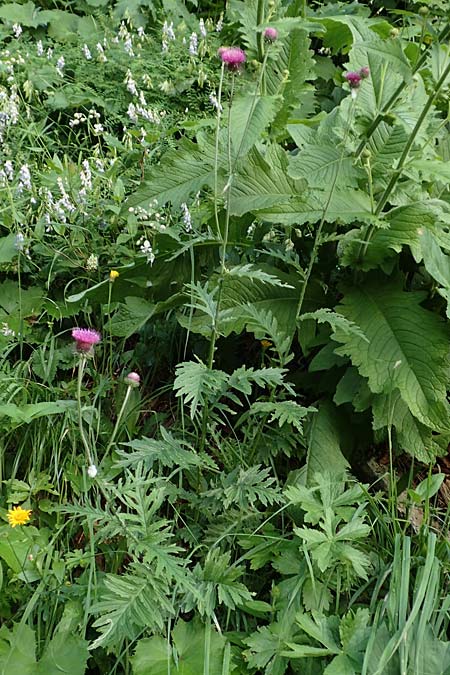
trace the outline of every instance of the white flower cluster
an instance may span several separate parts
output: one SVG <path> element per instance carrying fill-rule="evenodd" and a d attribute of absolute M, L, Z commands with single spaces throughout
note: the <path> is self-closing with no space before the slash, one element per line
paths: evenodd
<path fill-rule="evenodd" d="M 173 27 L 173 22 L 169 23 L 166 21 L 164 21 L 162 32 L 162 52 L 167 52 L 169 48 L 169 41 L 172 41 L 176 39 L 175 33 Z"/>
<path fill-rule="evenodd" d="M 17 124 L 19 117 L 19 102 L 20 100 L 18 94 L 17 87 L 13 85 L 9 93 L 5 90 L 0 90 L 0 142 L 4 142 L 4 136 L 9 126 L 13 126 Z"/>

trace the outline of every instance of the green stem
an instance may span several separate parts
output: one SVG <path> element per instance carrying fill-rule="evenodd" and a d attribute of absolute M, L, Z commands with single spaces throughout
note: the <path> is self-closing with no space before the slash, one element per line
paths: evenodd
<path fill-rule="evenodd" d="M 86 451 L 87 462 L 89 466 L 94 464 L 89 445 L 85 435 L 84 430 L 82 415 L 81 393 L 82 387 L 83 376 L 87 360 L 85 356 L 81 354 L 79 360 L 78 372 L 77 391 L 78 422 L 79 426 L 80 435 L 84 446 Z"/>
<path fill-rule="evenodd" d="M 380 111 L 372 122 L 367 131 L 364 139 L 362 139 L 356 151 L 355 156 L 359 157 L 371 137 L 383 119 L 385 114 L 390 110 L 402 93 L 408 82 L 403 81 L 398 87 Z M 412 70 L 412 76 L 422 67 L 426 60 L 430 46 L 431 45 L 427 45 L 421 56 L 416 63 Z M 437 38 L 436 43 L 440 43 L 448 37 L 450 33 L 450 24 L 447 24 Z"/>
<path fill-rule="evenodd" d="M 220 129 L 221 116 L 222 112 L 222 107 L 221 103 L 224 73 L 225 63 L 222 62 L 221 74 L 220 77 L 217 101 L 218 102 L 217 111 L 216 133 L 215 142 L 214 180 L 214 209 L 218 238 L 222 237 L 221 236 L 218 206 L 218 161 L 219 151 Z"/>
<path fill-rule="evenodd" d="M 112 288 L 113 282 L 110 278 L 109 282 L 108 295 L 108 301 L 107 312 L 108 322 L 109 344 L 109 365 L 111 381 L 113 378 L 113 346 L 112 331 L 111 314 L 111 310 Z"/>
<path fill-rule="evenodd" d="M 419 131 L 433 103 L 435 98 L 439 92 L 450 72 L 450 62 L 438 81 L 434 90 L 429 96 L 427 101 L 409 137 L 398 162 L 397 168 L 393 173 L 390 180 L 381 197 L 374 212 L 376 216 L 380 215 L 387 202 L 402 173 L 404 165 L 407 159 L 412 146 Z M 364 244 L 361 244 L 360 252 L 358 256 L 358 261 L 364 258 L 376 227 L 375 225 L 371 225 L 368 230 Z"/>
<path fill-rule="evenodd" d="M 327 200 L 325 204 L 320 222 L 317 229 L 309 262 L 302 286 L 296 312 L 296 325 L 301 313 L 307 288 L 316 260 L 319 248 L 321 244 L 321 238 L 322 232 L 326 219 L 327 212 L 333 195 L 345 151 L 345 145 L 348 135 L 355 104 L 354 98 L 351 105 L 349 117 L 342 144 L 343 145 L 337 168 L 329 192 Z M 292 342 L 294 336 L 292 336 Z"/>
<path fill-rule="evenodd" d="M 379 215 L 386 204 L 390 195 L 398 180 L 402 172 L 404 164 L 409 154 L 409 152 L 422 125 L 433 103 L 435 98 L 439 92 L 445 81 L 450 73 L 450 62 L 439 79 L 434 90 L 430 95 L 419 117 L 413 130 L 410 135 L 399 160 L 397 168 L 394 172 L 379 202 L 375 211 L 375 215 Z"/>
<path fill-rule="evenodd" d="M 128 385 L 126 393 L 123 402 L 118 415 L 116 421 L 110 440 L 106 448 L 104 455 L 105 456 L 107 455 L 114 442 L 118 432 L 123 416 L 125 410 L 130 396 L 131 390 L 133 389 L 133 385 Z"/>
<path fill-rule="evenodd" d="M 265 15 L 265 0 L 258 0 L 257 11 L 257 26 L 259 27 L 263 24 Z M 261 61 L 263 60 L 264 52 L 264 39 L 263 32 L 259 31 L 257 34 L 257 40 L 258 60 Z"/>

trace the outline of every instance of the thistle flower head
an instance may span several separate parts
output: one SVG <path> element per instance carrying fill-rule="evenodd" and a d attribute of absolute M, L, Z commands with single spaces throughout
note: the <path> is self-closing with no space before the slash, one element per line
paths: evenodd
<path fill-rule="evenodd" d="M 370 70 L 368 66 L 364 66 L 359 70 L 359 74 L 362 79 L 364 79 L 368 78 L 370 74 Z"/>
<path fill-rule="evenodd" d="M 135 387 L 139 386 L 140 382 L 140 377 L 138 373 L 134 372 L 131 372 L 126 375 L 125 379 L 125 383 L 129 386 Z"/>
<path fill-rule="evenodd" d="M 20 506 L 16 506 L 9 510 L 8 511 L 7 516 L 9 524 L 12 528 L 26 524 L 30 519 L 30 515 L 32 511 L 28 509 L 24 509 Z"/>
<path fill-rule="evenodd" d="M 72 330 L 72 336 L 75 341 L 75 345 L 78 352 L 87 353 L 91 352 L 93 347 L 101 340 L 101 335 L 96 331 L 91 329 L 81 328 L 76 328 Z"/>
<path fill-rule="evenodd" d="M 273 42 L 277 40 L 278 36 L 278 30 L 273 27 L 268 27 L 264 30 L 263 34 L 264 38 L 269 42 Z"/>
<path fill-rule="evenodd" d="M 235 71 L 239 69 L 242 64 L 246 61 L 246 56 L 245 52 L 241 49 L 237 47 L 221 47 L 218 51 L 218 55 L 229 70 Z"/>
<path fill-rule="evenodd" d="M 359 88 L 362 78 L 359 72 L 351 71 L 347 72 L 344 76 L 348 83 L 351 89 L 355 89 Z"/>

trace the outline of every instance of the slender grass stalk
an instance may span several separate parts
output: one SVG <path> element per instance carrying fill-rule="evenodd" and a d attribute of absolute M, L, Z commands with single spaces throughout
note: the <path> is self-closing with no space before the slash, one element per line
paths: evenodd
<path fill-rule="evenodd" d="M 132 390 L 134 385 L 128 385 L 127 390 L 118 415 L 115 424 L 113 431 L 105 451 L 104 456 L 107 455 L 115 440 L 120 427 L 121 422 Z"/>

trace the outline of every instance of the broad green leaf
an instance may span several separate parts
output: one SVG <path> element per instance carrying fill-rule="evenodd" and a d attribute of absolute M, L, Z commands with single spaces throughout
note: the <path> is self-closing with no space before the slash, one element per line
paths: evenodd
<path fill-rule="evenodd" d="M 294 179 L 305 179 L 310 187 L 324 189 L 330 189 L 334 183 L 339 187 L 354 187 L 359 179 L 364 176 L 362 170 L 354 166 L 352 157 L 346 157 L 344 151 L 338 148 L 321 144 L 305 144 L 298 153 L 290 158 L 288 173 Z"/>
<path fill-rule="evenodd" d="M 118 308 L 111 321 L 111 335 L 118 337 L 128 337 L 137 332 L 154 316 L 162 312 L 165 312 L 179 305 L 182 301 L 182 296 L 179 294 L 174 294 L 168 301 L 156 303 L 149 302 L 143 298 L 135 296 L 126 297 L 124 304 L 119 304 Z"/>
<path fill-rule="evenodd" d="M 393 393 L 376 395 L 373 399 L 372 409 L 373 415 L 373 427 L 375 431 L 392 426 L 395 431 L 395 437 L 400 447 L 406 452 L 424 463 L 429 463 L 446 452 L 450 439 L 448 433 L 440 435 L 413 417 L 406 404 L 401 397 L 397 389 Z"/>
<path fill-rule="evenodd" d="M 333 24 L 342 24 L 346 32 L 346 44 L 352 44 L 350 55 L 352 67 L 361 67 L 369 65 L 368 61 L 372 56 L 378 59 L 382 59 L 388 68 L 394 72 L 400 74 L 405 81 L 409 81 L 412 76 L 412 68 L 401 47 L 401 40 L 383 39 L 374 31 L 384 31 L 389 36 L 390 26 L 384 19 L 369 19 L 354 14 L 340 15 L 335 14 L 324 19 L 316 19 L 329 30 L 333 28 Z M 325 44 L 329 42 L 326 35 Z M 336 43 L 329 46 L 336 47 Z M 352 37 L 349 41 L 349 32 Z"/>
<path fill-rule="evenodd" d="M 242 215 L 250 211 L 257 211 L 281 204 L 287 204 L 292 200 L 300 195 L 305 189 L 307 183 L 303 180 L 294 180 L 287 175 L 288 155 L 279 145 L 270 145 L 263 156 L 256 148 L 250 154 L 245 163 L 234 178 L 231 188 L 231 196 L 230 211 L 232 215 Z"/>
<path fill-rule="evenodd" d="M 339 413 L 331 403 L 327 402 L 319 403 L 318 412 L 312 415 L 307 437 L 308 445 L 306 465 L 306 478 L 307 484 L 310 484 L 314 474 L 318 472 L 329 471 L 336 475 L 340 474 L 347 469 L 349 465 L 342 452 L 339 430 Z"/>
<path fill-rule="evenodd" d="M 0 417 L 5 416 L 10 418 L 13 424 L 27 424 L 40 417 L 60 414 L 72 410 L 76 408 L 76 402 L 69 400 L 59 400 L 55 401 L 26 404 L 19 406 L 13 403 L 8 403 L 0 405 Z"/>
<path fill-rule="evenodd" d="M 449 411 L 446 396 L 449 376 L 448 367 L 448 331 L 439 315 L 421 308 L 425 295 L 420 292 L 404 292 L 399 282 L 373 275 L 361 286 L 344 289 L 344 296 L 338 308 L 339 312 L 358 325 L 370 342 L 365 341 L 356 335 L 336 335 L 334 339 L 343 344 L 335 350 L 337 354 L 349 356 L 361 374 L 368 379 L 369 386 L 373 393 L 387 394 L 397 388 L 411 412 L 420 422 L 437 430 L 450 429 Z"/>
<path fill-rule="evenodd" d="M 18 251 L 16 245 L 16 235 L 12 233 L 4 237 L 0 238 L 0 263 L 8 263 L 12 261 L 14 257 L 18 255 Z"/>
<path fill-rule="evenodd" d="M 207 671 L 209 675 L 230 675 L 233 666 L 226 667 L 227 642 L 224 636 L 219 634 L 211 628 L 203 625 L 198 621 L 184 622 L 180 618 L 172 632 L 173 649 L 168 640 L 156 636 L 139 641 L 132 661 L 133 667 L 133 675 L 167 675 L 170 671 L 171 675 L 202 675 L 205 671 L 205 659 L 208 659 L 209 666 Z M 178 657 L 175 662 L 172 653 L 172 648 Z"/>
<path fill-rule="evenodd" d="M 214 183 L 214 157 L 205 153 L 197 144 L 184 139 L 177 148 L 169 151 L 165 154 L 160 165 L 152 167 L 146 177 L 144 182 L 129 198 L 126 203 L 126 209 L 133 207 L 147 208 L 155 199 L 160 207 L 169 202 L 177 208 L 184 202 L 188 202 L 192 194 L 197 192 L 206 186 L 212 187 Z"/>
<path fill-rule="evenodd" d="M 25 624 L 14 624 L 12 631 L 9 631 L 5 623 L 0 630 L 0 674 L 7 675 L 15 673 L 22 675 L 36 675 L 35 637 L 34 632 L 30 627 Z"/>
<path fill-rule="evenodd" d="M 273 95 L 281 94 L 283 98 L 283 103 L 272 125 L 272 129 L 284 134 L 286 124 L 295 107 L 301 105 L 305 93 L 310 85 L 306 84 L 306 80 L 314 78 L 314 62 L 312 58 L 313 52 L 309 50 L 310 40 L 306 30 L 300 30 L 292 28 L 287 36 L 279 39 L 274 56 L 268 62 L 266 70 L 266 84 L 268 92 Z M 299 22 L 299 17 L 291 19 L 287 18 L 283 20 Z M 270 22 L 273 27 L 277 24 Z"/>
<path fill-rule="evenodd" d="M 281 99 L 277 96 L 264 96 L 248 93 L 236 97 L 233 101 L 230 114 L 230 133 L 233 149 L 233 153 L 235 160 L 239 159 L 245 156 L 261 136 L 275 116 L 276 112 L 280 105 Z"/>
<path fill-rule="evenodd" d="M 252 53 L 255 53 L 257 49 L 257 38 L 258 34 L 256 29 L 258 22 L 257 18 L 258 14 L 258 0 L 230 0 L 227 4 L 227 15 L 231 21 L 240 24 L 239 31 L 242 35 L 243 40 Z"/>
<path fill-rule="evenodd" d="M 227 336 L 234 332 L 238 334 L 246 330 L 252 330 L 255 326 L 254 310 L 264 312 L 270 311 L 277 324 L 277 328 L 280 335 L 290 336 L 295 329 L 295 315 L 301 285 L 292 276 L 268 265 L 260 264 L 259 269 L 260 273 L 253 276 L 242 274 L 242 267 L 234 274 L 226 274 L 222 283 L 220 309 L 217 328 L 221 335 Z M 196 312 L 192 317 L 178 316 L 179 323 L 193 332 L 199 333 L 209 338 L 211 332 L 211 318 L 204 312 Z"/>
<path fill-rule="evenodd" d="M 2 3 L 0 10 L 0 19 L 3 19 L 12 23 L 17 23 L 27 27 L 31 27 L 35 28 L 40 25 L 47 22 L 45 20 L 41 20 L 39 12 L 39 8 L 36 8 L 35 4 L 29 0 L 28 2 L 21 4 L 13 2 L 7 3 Z"/>
<path fill-rule="evenodd" d="M 297 225 L 320 221 L 325 213 L 325 222 L 338 222 L 344 224 L 348 224 L 359 221 L 373 223 L 378 223 L 379 219 L 373 215 L 371 202 L 369 197 L 364 191 L 348 188 L 344 190 L 334 189 L 330 199 L 328 191 L 316 190 L 302 198 L 293 198 L 288 201 L 274 202 L 273 207 L 263 207 L 255 211 L 258 217 L 265 221 L 290 225 Z"/>
<path fill-rule="evenodd" d="M 64 632 L 57 632 L 50 641 L 45 650 L 36 670 L 36 675 L 83 675 L 86 671 L 87 663 L 89 655 L 88 648 L 88 642 L 75 634 L 67 634 Z"/>

